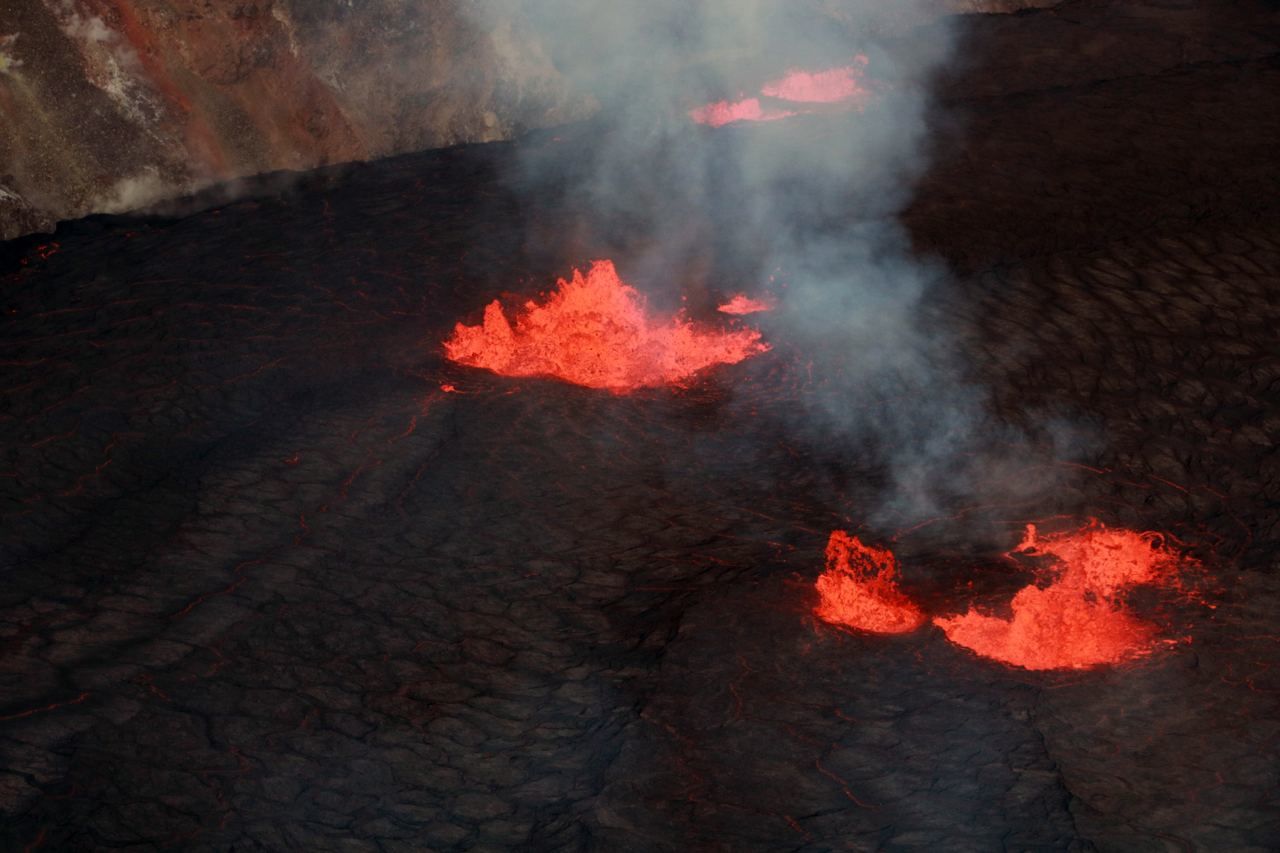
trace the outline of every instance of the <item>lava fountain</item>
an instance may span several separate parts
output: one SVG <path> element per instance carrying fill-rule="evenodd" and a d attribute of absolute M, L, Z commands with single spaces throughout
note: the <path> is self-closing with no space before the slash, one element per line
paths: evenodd
<path fill-rule="evenodd" d="M 1030 585 L 1017 592 L 1011 603 L 1012 614 L 1008 619 L 971 610 L 963 614 L 933 619 L 950 641 L 991 659 L 1031 670 L 1076 669 L 1119 663 L 1145 656 L 1152 650 L 1158 628 L 1127 612 L 1122 595 L 1133 586 L 1171 581 L 1182 560 L 1158 533 L 1110 529 L 1095 520 L 1080 530 L 1040 536 L 1033 525 L 1028 525 L 1024 539 L 1011 554 L 1048 558 L 1055 575 L 1047 586 Z"/>
<path fill-rule="evenodd" d="M 694 324 L 682 315 L 662 319 L 649 314 L 643 295 L 621 280 L 611 260 L 594 261 L 586 275 L 577 270 L 540 304 L 530 300 L 509 322 L 498 299 L 487 305 L 481 325 L 457 324 L 451 337 L 444 344 L 446 356 L 452 361 L 509 376 L 544 376 L 622 394 L 642 388 L 678 383 L 713 365 L 737 363 L 770 349 L 755 329 L 722 329 Z"/>
<path fill-rule="evenodd" d="M 826 567 L 815 583 L 821 599 L 815 612 L 824 621 L 873 633 L 894 634 L 910 632 L 921 626 L 925 620 L 924 614 L 897 586 L 897 560 L 889 550 L 865 545 L 857 538 L 843 531 L 834 531 L 829 539 L 826 551 Z"/>

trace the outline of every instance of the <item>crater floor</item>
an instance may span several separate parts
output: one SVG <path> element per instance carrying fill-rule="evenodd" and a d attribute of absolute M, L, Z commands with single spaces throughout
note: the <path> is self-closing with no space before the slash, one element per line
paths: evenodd
<path fill-rule="evenodd" d="M 947 328 L 998 412 L 1012 420 L 1029 405 L 1073 413 L 1098 427 L 1087 469 L 1065 478 L 1046 509 L 1173 533 L 1192 543 L 1213 581 L 1212 604 L 1186 617 L 1191 638 L 1129 667 L 1066 675 L 1008 669 L 951 646 L 935 628 L 888 640 L 829 630 L 809 616 L 827 533 L 875 504 L 871 481 L 847 472 L 837 496 L 822 450 L 789 444 L 761 413 L 790 406 L 783 350 L 719 372 L 697 387 L 618 397 L 550 382 L 502 379 L 445 363 L 437 347 L 455 321 L 503 291 L 537 290 L 602 245 L 568 246 L 535 236 L 573 233 L 573 199 L 522 207 L 500 176 L 522 143 L 448 149 L 309 177 L 291 190 L 176 219 L 92 219 L 4 247 L 0 356 L 4 578 L 0 599 L 0 835 L 5 849 L 765 850 L 1270 850 L 1280 847 L 1280 451 L 1280 192 L 1278 19 L 1266 4 L 1072 3 L 1051 10 L 972 20 L 963 64 L 943 80 L 935 163 L 903 217 L 920 254 L 942 257 L 956 273 L 926 301 L 926 321 Z M 1001 583 L 991 554 L 951 551 L 946 533 L 928 528 L 899 536 L 905 588 L 931 609 Z M 1015 544 L 1022 516 L 1004 507 L 982 517 Z M 592 143 L 581 128 L 562 135 L 567 159 Z"/>

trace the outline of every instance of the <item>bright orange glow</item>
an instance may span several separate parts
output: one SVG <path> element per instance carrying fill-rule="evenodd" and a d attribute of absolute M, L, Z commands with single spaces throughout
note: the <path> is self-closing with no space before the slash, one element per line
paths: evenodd
<path fill-rule="evenodd" d="M 766 84 L 761 90 L 761 95 L 799 103 L 835 103 L 867 96 L 868 92 L 862 82 L 862 75 L 868 59 L 860 55 L 852 65 L 814 72 L 792 69 L 781 79 Z"/>
<path fill-rule="evenodd" d="M 870 99 L 871 91 L 864 83 L 864 70 L 868 63 L 866 55 L 858 55 L 850 65 L 811 72 L 798 69 L 789 70 L 785 76 L 765 84 L 760 91 L 760 97 L 741 98 L 735 101 L 717 101 L 689 111 L 689 115 L 695 122 L 713 127 L 744 121 L 772 121 L 814 111 L 812 106 L 803 109 L 803 105 L 845 104 L 851 107 L 861 107 Z M 786 102 L 785 106 L 771 106 L 761 101 L 761 97 Z"/>
<path fill-rule="evenodd" d="M 770 311 L 775 307 L 772 301 L 765 299 L 755 299 L 742 294 L 736 294 L 725 303 L 718 306 L 717 311 L 732 315 L 742 315 Z"/>
<path fill-rule="evenodd" d="M 815 583 L 821 598 L 815 614 L 825 621 L 870 632 L 891 634 L 911 632 L 922 625 L 925 618 L 920 609 L 897 588 L 897 561 L 890 551 L 865 545 L 857 538 L 842 531 L 834 531 L 829 539 L 826 551 L 826 567 Z"/>
<path fill-rule="evenodd" d="M 713 127 L 720 127 L 727 124 L 743 121 L 771 121 L 786 118 L 796 114 L 791 111 L 773 109 L 766 111 L 758 98 L 749 98 L 736 101 L 718 101 L 690 111 L 689 115 L 695 122 Z"/>
<path fill-rule="evenodd" d="M 550 376 L 581 385 L 623 393 L 642 388 L 677 383 L 712 365 L 736 363 L 768 350 L 758 331 L 751 329 L 724 330 L 695 325 L 681 316 L 659 320 L 648 314 L 643 296 L 620 279 L 611 260 L 594 261 L 586 276 L 575 270 L 571 281 L 559 280 L 557 289 L 541 305 L 529 300 L 511 323 L 496 300 L 486 307 L 482 325 L 470 326 L 459 323 L 444 347 L 449 360 L 511 376 Z"/>
<path fill-rule="evenodd" d="M 951 641 L 988 658 L 1032 670 L 1077 669 L 1122 662 L 1150 654 L 1158 628 L 1128 613 L 1121 596 L 1132 586 L 1171 580 L 1181 560 L 1159 534 L 1108 529 L 1096 520 L 1078 531 L 1040 536 L 1032 524 L 1015 552 L 1052 559 L 1056 572 L 1048 587 L 1026 586 L 1011 601 L 1012 615 L 1008 619 L 974 611 L 934 620 Z"/>

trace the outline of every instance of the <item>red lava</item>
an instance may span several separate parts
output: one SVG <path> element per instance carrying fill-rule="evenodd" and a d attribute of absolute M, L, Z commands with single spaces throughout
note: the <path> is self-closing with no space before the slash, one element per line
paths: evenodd
<path fill-rule="evenodd" d="M 756 299 L 740 293 L 732 297 L 725 303 L 718 306 L 717 310 L 722 313 L 738 316 L 770 311 L 775 307 L 774 303 L 767 299 Z"/>
<path fill-rule="evenodd" d="M 835 103 L 865 97 L 869 94 L 862 81 L 863 72 L 868 62 L 866 55 L 859 55 L 851 65 L 814 72 L 809 72 L 797 69 L 790 70 L 783 78 L 764 85 L 761 90 L 761 95 L 799 103 Z"/>
<path fill-rule="evenodd" d="M 857 538 L 843 531 L 834 531 L 829 539 L 826 551 L 826 567 L 815 583 L 821 599 L 815 611 L 817 616 L 825 621 L 865 631 L 886 634 L 906 633 L 919 628 L 925 621 L 924 613 L 897 587 L 897 561 L 890 551 L 865 545 Z"/>
<path fill-rule="evenodd" d="M 793 110 L 765 109 L 758 98 L 747 98 L 735 101 L 717 101 L 692 110 L 688 113 L 695 122 L 712 127 L 719 127 L 732 123 L 744 121 L 758 122 L 780 120 L 797 114 Z"/>
<path fill-rule="evenodd" d="M 769 349 L 756 329 L 722 329 L 696 325 L 681 315 L 658 319 L 648 313 L 643 296 L 620 279 L 611 260 L 594 261 L 586 276 L 576 269 L 571 280 L 560 279 L 557 289 L 540 304 L 529 300 L 510 322 L 497 299 L 486 307 L 482 324 L 470 327 L 459 322 L 444 346 L 448 359 L 508 376 L 549 376 L 580 385 L 623 393 L 646 387 L 675 384 L 708 367 L 739 362 Z"/>
<path fill-rule="evenodd" d="M 784 102 L 787 106 L 771 106 L 762 102 L 759 97 L 741 98 L 735 101 L 721 100 L 690 110 L 689 115 L 694 122 L 714 127 L 745 121 L 773 121 L 813 111 L 803 105 L 846 104 L 851 107 L 862 107 L 872 94 L 864 82 L 864 71 L 868 63 L 866 55 L 858 55 L 850 65 L 811 72 L 798 69 L 789 70 L 785 76 L 765 84 L 760 91 L 760 96 Z"/>
<path fill-rule="evenodd" d="M 1095 520 L 1079 530 L 1042 536 L 1029 524 L 1024 539 L 1012 553 L 1050 558 L 1056 575 L 1047 586 L 1029 585 L 1017 593 L 1011 603 L 1012 615 L 1008 618 L 984 614 L 971 609 L 967 613 L 933 620 L 951 641 L 990 659 L 1031 670 L 1081 669 L 1135 659 L 1150 654 L 1159 628 L 1128 613 L 1122 594 L 1133 586 L 1171 581 L 1182 559 L 1158 533 L 1109 529 Z"/>

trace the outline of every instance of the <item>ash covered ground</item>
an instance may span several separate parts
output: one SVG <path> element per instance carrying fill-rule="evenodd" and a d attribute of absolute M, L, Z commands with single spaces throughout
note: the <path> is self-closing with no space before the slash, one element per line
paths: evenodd
<path fill-rule="evenodd" d="M 1208 602 L 1176 613 L 1176 630 L 1190 638 L 1133 665 L 1073 674 L 1028 673 L 974 657 L 931 628 L 888 640 L 831 630 L 810 616 L 827 533 L 867 517 L 879 498 L 877 464 L 790 439 L 771 416 L 805 394 L 803 356 L 785 346 L 688 387 L 617 396 L 548 381 L 504 379 L 444 362 L 438 343 L 501 292 L 534 293 L 588 257 L 625 254 L 645 237 L 598 232 L 554 191 L 536 208 L 499 176 L 517 151 L 540 145 L 572 169 L 596 141 L 589 126 L 506 144 L 458 148 L 313 175 L 291 190 L 176 219 L 91 219 L 3 248 L 4 591 L 0 594 L 0 805 L 5 849 L 578 849 L 1269 850 L 1280 846 L 1280 524 L 1280 359 L 1275 340 L 1280 298 L 1280 70 L 1276 14 L 1260 4 L 1227 4 L 1215 30 L 1194 40 L 1181 4 L 1067 3 L 1053 11 L 974 21 L 966 62 L 943 79 L 935 161 L 902 217 L 918 251 L 951 267 L 926 300 L 924 322 L 951 336 L 1000 416 L 1016 422 L 1030 407 L 1069 413 L 1097 431 L 1080 469 L 1030 506 L 958 507 L 956 521 L 870 533 L 896 542 L 907 591 L 932 613 L 1007 594 L 1027 581 L 959 532 L 968 524 L 1017 536 L 1028 516 L 1061 513 L 1172 533 L 1191 545 L 1209 577 Z M 708 245 L 709 282 L 731 286 L 733 263 Z"/>

